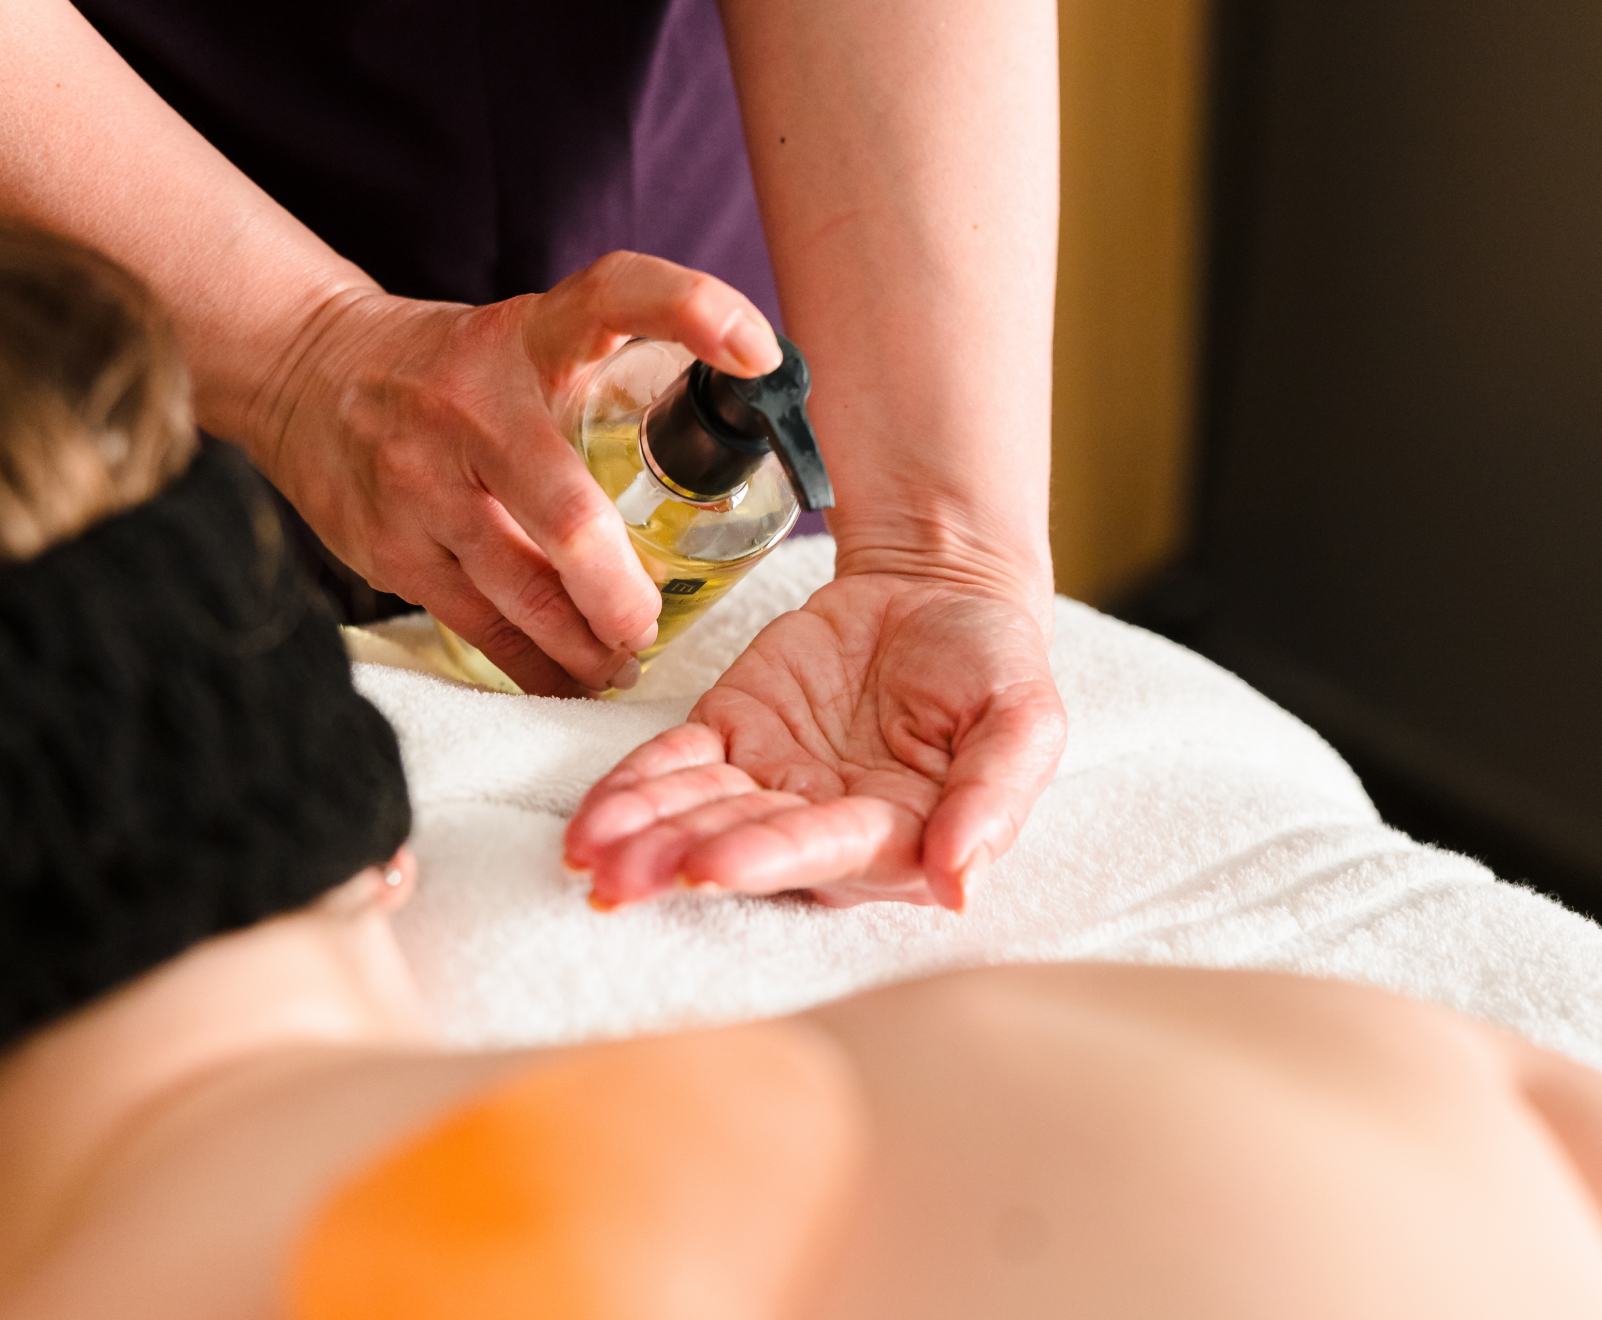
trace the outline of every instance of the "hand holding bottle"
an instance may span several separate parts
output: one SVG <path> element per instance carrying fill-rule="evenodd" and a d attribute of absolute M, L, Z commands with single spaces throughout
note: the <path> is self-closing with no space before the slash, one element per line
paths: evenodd
<path fill-rule="evenodd" d="M 715 367 L 738 376 L 756 376 L 778 365 L 780 350 L 763 316 L 743 296 L 714 278 L 652 257 L 614 252 L 548 292 L 478 308 L 403 299 L 361 290 L 327 305 L 302 336 L 298 353 L 265 399 L 252 455 L 336 552 L 374 584 L 424 606 L 490 657 L 526 691 L 565 696 L 606 687 L 655 636 L 660 595 L 640 564 L 617 513 L 551 416 L 574 376 L 636 334 L 675 340 Z"/>
<path fill-rule="evenodd" d="M 992 589 L 888 573 L 862 573 L 827 584 L 801 609 L 775 619 L 693 709 L 688 722 L 641 746 L 591 789 L 565 834 L 568 865 L 591 872 L 594 900 L 600 907 L 640 900 L 684 884 L 759 894 L 804 887 L 831 906 L 888 899 L 960 908 L 967 890 L 1011 844 L 1061 755 L 1065 720 L 1034 612 Z"/>

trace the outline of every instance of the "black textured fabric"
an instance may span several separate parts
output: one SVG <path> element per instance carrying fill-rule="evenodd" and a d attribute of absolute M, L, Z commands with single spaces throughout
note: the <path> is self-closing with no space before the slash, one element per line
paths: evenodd
<path fill-rule="evenodd" d="M 167 492 L 28 562 L 0 567 L 0 1045 L 86 1002 L 206 938 L 305 904 L 364 867 L 388 859 L 410 831 L 410 810 L 395 734 L 377 710 L 355 692 L 338 631 L 288 556 L 263 484 L 237 450 L 212 442 Z"/>

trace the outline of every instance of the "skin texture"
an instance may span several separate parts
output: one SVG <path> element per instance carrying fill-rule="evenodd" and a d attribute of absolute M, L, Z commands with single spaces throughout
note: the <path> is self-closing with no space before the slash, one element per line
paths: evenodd
<path fill-rule="evenodd" d="M 961 909 L 965 892 L 1012 843 L 1031 804 L 1055 768 L 1062 736 L 1055 688 L 1039 661 L 1036 629 L 1001 603 L 874 573 L 842 579 L 819 591 L 804 608 L 772 622 L 691 712 L 691 722 L 642 745 L 590 791 L 566 833 L 568 866 L 591 871 L 595 901 L 610 905 L 642 899 L 680 884 L 711 885 L 743 893 L 769 893 L 804 885 L 832 906 L 889 898 Z"/>
<path fill-rule="evenodd" d="M 286 1320 L 557 1314 L 637 1320 L 848 1320 L 906 1314 L 932 1319 L 1186 1316 L 1201 1320 L 1594 1317 L 1602 1302 L 1602 1077 L 1447 1012 L 1360 987 L 1284 976 L 1084 964 L 957 973 L 863 995 L 781 1022 L 623 1043 L 499 1055 L 443 1053 L 432 1045 L 386 919 L 411 882 L 389 887 L 374 869 L 312 909 L 214 940 L 0 1055 L 0 1310 L 11 1320 Z"/>
<path fill-rule="evenodd" d="M 341 301 L 323 313 L 314 351 L 303 352 L 277 392 L 254 455 L 331 545 L 375 585 L 415 599 L 494 658 L 527 691 L 567 696 L 606 686 L 634 652 L 653 642 L 660 597 L 641 566 L 616 513 L 554 420 L 580 372 L 637 335 L 676 340 L 721 368 L 749 376 L 776 366 L 780 355 L 767 321 L 741 295 L 709 276 L 636 254 L 616 253 L 550 290 L 475 309 L 370 295 Z M 341 455 L 344 479 L 329 481 L 329 454 Z"/>
<path fill-rule="evenodd" d="M 1057 189 L 1055 10 L 1049 3 L 726 3 L 722 7 L 757 187 L 789 333 L 808 350 L 816 382 L 810 407 L 840 499 L 827 520 L 838 544 L 837 581 L 770 628 L 677 729 L 629 758 L 584 800 L 566 837 L 569 866 L 592 871 L 600 905 L 635 900 L 682 880 L 752 893 L 804 886 L 836 905 L 885 898 L 961 907 L 963 888 L 1008 848 L 1061 753 L 1066 720 L 1045 660 L 1052 624 L 1046 488 Z"/>
<path fill-rule="evenodd" d="M 811 1320 L 867 1320 L 871 1317 L 1187 1317 L 1191 1320 L 1411 1320 L 1416 1317 L 1586 1316 L 1602 1302 L 1602 1173 L 1594 1145 L 1602 1128 L 1602 1077 L 1452 1014 L 1357 986 L 1274 975 L 1091 965 L 1002 969 L 943 977 L 860 997 L 813 1013 L 854 1059 L 877 1124 L 871 1160 L 838 1254 L 796 1314 Z"/>
<path fill-rule="evenodd" d="M 881 896 L 958 904 L 960 879 L 1008 846 L 1063 735 L 1064 716 L 1046 670 L 1051 585 L 1045 511 L 1056 199 L 1055 10 L 1049 2 L 727 0 L 723 16 L 786 323 L 814 365 L 813 414 L 840 501 L 831 518 L 841 581 L 814 601 L 813 618 L 967 615 L 968 629 L 926 623 L 867 645 L 859 636 L 823 643 L 839 683 L 798 694 L 787 665 L 754 654 L 727 679 L 727 695 L 769 706 L 801 700 L 766 747 L 727 737 L 717 697 L 695 719 L 720 739 L 740 797 L 782 788 L 820 806 L 789 823 L 804 836 L 789 877 L 770 848 L 759 883 L 768 888 L 811 886 L 840 903 Z M 200 424 L 241 443 L 336 552 L 373 582 L 428 607 L 530 691 L 577 696 L 629 678 L 631 653 L 653 638 L 658 598 L 633 556 L 621 521 L 558 433 L 551 414 L 576 373 L 633 333 L 675 338 L 722 370 L 755 375 L 778 360 L 769 329 L 745 298 L 710 278 L 623 253 L 550 291 L 479 309 L 390 298 L 246 180 L 152 93 L 64 0 L 13 0 L 0 10 L 0 212 L 88 241 L 142 276 L 172 311 L 194 374 Z M 695 864 L 705 880 L 736 888 L 751 847 L 738 803 L 728 845 L 704 849 Z M 813 622 L 800 618 L 771 634 L 769 646 L 815 645 Z M 569 851 L 583 864 L 598 827 L 581 813 Z M 655 871 L 615 887 L 614 901 L 656 890 Z M 911 738 L 872 730 L 878 711 L 913 727 Z M 955 671 L 963 681 L 937 703 L 928 698 Z M 920 603 L 897 611 L 880 605 L 898 592 Z"/>

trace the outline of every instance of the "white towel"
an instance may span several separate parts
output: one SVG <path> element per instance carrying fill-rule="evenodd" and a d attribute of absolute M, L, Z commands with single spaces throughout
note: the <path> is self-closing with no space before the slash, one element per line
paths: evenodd
<path fill-rule="evenodd" d="M 1052 665 L 1071 721 L 1065 755 L 1021 837 L 961 915 L 883 903 L 839 912 L 794 899 L 758 900 L 681 893 L 649 905 L 598 915 L 559 865 L 562 826 L 586 788 L 638 742 L 675 723 L 769 617 L 800 602 L 832 572 L 832 541 L 818 536 L 785 544 L 666 654 L 625 701 L 589 702 L 498 695 L 391 665 L 357 663 L 357 683 L 399 730 L 417 815 L 420 893 L 398 919 L 400 938 L 450 1038 L 464 1045 L 559 1044 L 792 1012 L 860 989 L 952 967 L 1090 959 L 1291 971 L 1371 983 L 1460 1010 L 1602 1067 L 1602 928 L 1530 891 L 1498 881 L 1472 860 L 1420 845 L 1382 824 L 1351 771 L 1313 732 L 1232 676 L 1184 649 L 1059 597 Z M 400 664 L 428 638 L 426 617 L 379 628 Z"/>

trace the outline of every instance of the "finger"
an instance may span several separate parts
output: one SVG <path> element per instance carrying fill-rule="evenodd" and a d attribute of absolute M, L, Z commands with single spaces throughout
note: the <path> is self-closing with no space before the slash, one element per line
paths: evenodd
<path fill-rule="evenodd" d="M 529 314 L 525 339 L 531 357 L 559 378 L 566 364 L 599 358 L 627 337 L 642 336 L 679 342 L 714 368 L 748 378 L 775 370 L 783 358 L 769 321 L 747 297 L 717 278 L 659 258 L 630 252 L 612 252 L 553 288 Z"/>
<path fill-rule="evenodd" d="M 641 564 L 619 513 L 575 452 L 545 413 L 531 409 L 520 421 L 527 431 L 513 443 L 484 445 L 474 455 L 474 474 L 490 496 L 464 504 L 448 526 L 441 525 L 439 539 L 449 546 L 480 544 L 496 530 L 473 534 L 465 524 L 466 511 L 481 515 L 487 503 L 497 503 L 508 517 L 539 549 L 555 572 L 565 594 L 603 649 L 639 651 L 653 643 L 662 596 Z M 558 645 L 556 636 L 534 635 L 544 645 Z M 505 522 L 497 528 L 504 542 Z"/>
<path fill-rule="evenodd" d="M 791 810 L 767 815 L 706 836 L 682 854 L 678 871 L 691 884 L 706 884 L 745 893 L 765 894 L 800 888 L 820 890 L 838 882 L 863 880 L 897 890 L 919 878 L 919 841 L 923 826 L 914 812 L 879 798 L 847 795 L 821 804 L 806 803 Z"/>
<path fill-rule="evenodd" d="M 670 729 L 634 749 L 586 792 L 564 834 L 564 860 L 571 870 L 588 870 L 610 839 L 600 840 L 591 835 L 593 817 L 613 794 L 633 788 L 653 778 L 669 776 L 690 768 L 720 764 L 726 759 L 723 740 L 706 725 L 690 723 Z"/>
<path fill-rule="evenodd" d="M 691 767 L 665 776 L 644 779 L 635 787 L 619 788 L 596 801 L 586 812 L 577 830 L 570 826 L 567 847 L 568 864 L 580 869 L 590 866 L 601 852 L 625 837 L 635 835 L 664 820 L 717 801 L 759 791 L 758 787 L 745 772 L 721 762 Z"/>
<path fill-rule="evenodd" d="M 699 883 L 684 867 L 684 858 L 703 841 L 806 805 L 804 800 L 790 794 L 757 790 L 705 804 L 623 838 L 601 853 L 592 875 L 593 896 L 609 907 L 648 898 L 683 883 Z"/>
<path fill-rule="evenodd" d="M 507 621 L 473 584 L 464 572 L 442 554 L 443 562 L 414 578 L 420 585 L 420 602 L 442 623 L 481 650 L 527 694 L 576 698 L 593 695 L 592 690 L 575 681 L 564 669 L 542 651 L 523 631 Z"/>
<path fill-rule="evenodd" d="M 1056 770 L 1065 740 L 1066 722 L 1058 692 L 1047 678 L 1009 688 L 995 698 L 956 747 L 943 791 L 928 821 L 923 840 L 923 866 L 933 892 L 943 906 L 961 911 L 967 891 L 982 880 L 988 866 L 1012 846 L 1034 803 Z"/>
<path fill-rule="evenodd" d="M 496 500 L 482 493 L 470 502 L 459 506 L 442 539 L 472 583 L 500 615 L 580 684 L 595 690 L 606 689 L 631 657 L 627 648 L 603 645 L 570 597 L 553 566 Z M 494 628 L 483 643 L 469 637 L 493 662 L 502 663 L 496 648 L 504 648 L 511 661 L 526 648 L 502 629 Z"/>
<path fill-rule="evenodd" d="M 649 779 L 672 774 L 692 767 L 723 762 L 726 754 L 723 739 L 707 726 L 689 722 L 666 731 L 642 744 L 627 755 L 609 772 L 594 784 L 581 802 L 568 829 L 568 840 L 574 840 L 576 831 L 582 833 L 589 815 L 601 801 L 616 791 L 631 788 Z M 569 857 L 577 860 L 569 847 Z"/>

